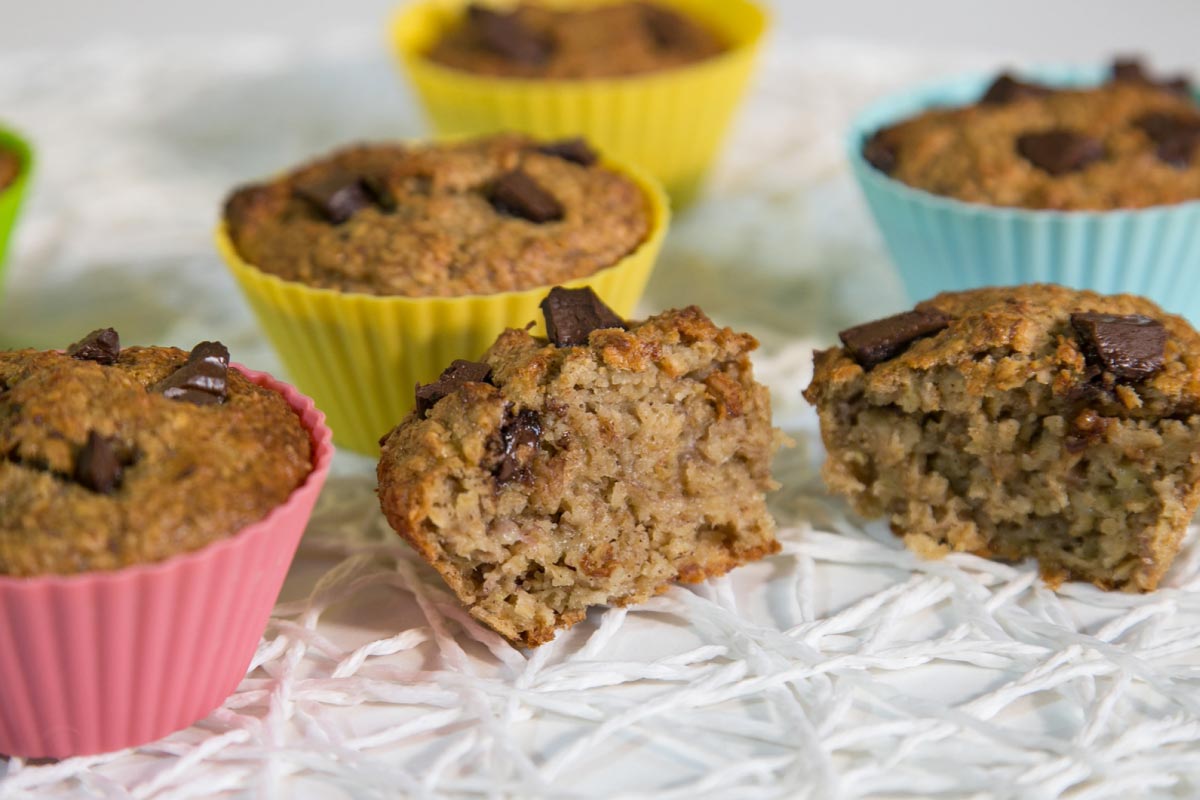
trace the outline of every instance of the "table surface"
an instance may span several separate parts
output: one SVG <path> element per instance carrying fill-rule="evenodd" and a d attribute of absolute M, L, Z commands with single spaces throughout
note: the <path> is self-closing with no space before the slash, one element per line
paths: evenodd
<path fill-rule="evenodd" d="M 751 330 L 764 342 L 756 372 L 771 388 L 778 421 L 798 442 L 776 466 L 783 488 L 771 498 L 784 548 L 780 555 L 695 587 L 677 587 L 639 608 L 603 610 L 535 652 L 514 650 L 465 615 L 430 570 L 387 530 L 375 505 L 369 462 L 341 455 L 247 678 L 221 709 L 195 727 L 136 750 L 37 766 L 13 760 L 0 768 L 0 797 L 90 796 L 115 798 L 452 796 L 834 798 L 885 797 L 1061 798 L 1192 797 L 1200 785 L 1200 555 L 1192 536 L 1162 590 L 1147 596 L 1108 594 L 1075 583 L 1051 593 L 1029 565 L 999 565 L 964 555 L 926 563 L 906 552 L 880 524 L 864 524 L 824 494 L 814 466 L 821 456 L 813 418 L 798 394 L 807 381 L 811 349 L 844 325 L 906 305 L 844 166 L 841 135 L 853 110 L 884 90 L 935 74 L 997 64 L 999 58 L 777 37 L 707 198 L 678 219 L 643 308 L 698 302 L 722 322 Z M 211 247 L 210 232 L 227 188 L 351 139 L 420 134 L 420 121 L 370 28 L 332 31 L 315 43 L 288 36 L 220 38 L 202 42 L 135 42 L 0 56 L 0 107 L 38 142 L 39 165 L 31 201 L 17 238 L 0 323 L 0 346 L 56 347 L 95 327 L 115 324 L 125 341 L 190 344 L 220 337 L 242 362 L 273 371 L 279 366 Z"/>

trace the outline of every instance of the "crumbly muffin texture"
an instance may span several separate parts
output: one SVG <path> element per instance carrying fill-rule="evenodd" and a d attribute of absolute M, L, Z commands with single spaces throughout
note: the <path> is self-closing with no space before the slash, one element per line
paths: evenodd
<path fill-rule="evenodd" d="M 237 189 L 227 201 L 224 218 L 234 246 L 247 263 L 284 279 L 346 292 L 410 296 L 456 296 L 528 289 L 577 279 L 613 265 L 638 248 L 648 235 L 651 223 L 647 199 L 634 180 L 596 164 L 596 155 L 583 142 L 539 143 L 522 136 L 502 135 L 458 143 L 422 145 L 372 144 L 342 150 L 273 181 Z"/>
<path fill-rule="evenodd" d="M 237 370 L 214 363 L 198 364 L 187 352 L 167 347 L 133 347 L 118 351 L 93 345 L 73 349 L 77 354 L 23 350 L 0 352 L 0 574 L 17 577 L 114 569 L 157 561 L 229 537 L 283 503 L 311 470 L 310 438 L 282 395 L 252 383 Z"/>
<path fill-rule="evenodd" d="M 13 152 L 2 149 L 0 149 L 0 191 L 8 187 L 18 177 L 21 167 L 21 163 L 19 157 Z"/>
<path fill-rule="evenodd" d="M 977 103 L 960 108 L 935 108 L 881 130 L 864 143 L 864 156 L 875 166 L 908 186 L 959 200 L 990 205 L 1062 210 L 1104 210 L 1172 204 L 1200 198 L 1200 109 L 1183 80 L 1155 81 L 1135 62 L 1117 62 L 1111 82 L 1087 89 L 1052 89 L 1002 75 Z"/>
<path fill-rule="evenodd" d="M 721 38 L 703 24 L 663 4 L 643 2 L 620 2 L 589 7 L 560 9 L 524 1 L 511 10 L 494 9 L 482 4 L 471 4 L 459 25 L 449 30 L 427 55 L 432 61 L 461 70 L 491 76 L 565 80 L 630 76 L 677 68 L 708 59 L 728 49 Z"/>
<path fill-rule="evenodd" d="M 1200 336 L 1181 318 L 1166 314 L 1148 300 L 1128 295 L 1108 296 L 1048 284 L 942 294 L 917 306 L 916 311 L 842 333 L 846 345 L 816 353 L 814 378 L 804 395 L 817 408 L 828 457 L 823 469 L 828 488 L 847 497 L 865 517 L 885 517 L 908 547 L 930 558 L 958 550 L 1006 560 L 1037 558 L 1043 577 L 1054 586 L 1066 579 L 1089 581 L 1105 589 L 1153 590 L 1172 561 L 1200 498 Z"/>
<path fill-rule="evenodd" d="M 460 361 L 445 374 L 433 393 L 385 439 L 378 468 L 380 501 L 390 523 L 441 575 L 475 617 L 515 643 L 535 647 L 583 618 L 591 605 L 640 603 L 675 581 L 696 582 L 779 550 L 763 493 L 776 487 L 769 474 L 770 459 L 783 437 L 771 427 L 768 391 L 753 379 L 748 353 L 757 345 L 753 337 L 717 327 L 695 307 L 666 312 L 639 323 L 593 330 L 581 344 L 558 346 L 519 330 L 507 330 L 476 366 Z M 559 343 L 575 335 L 561 325 L 557 333 Z"/>

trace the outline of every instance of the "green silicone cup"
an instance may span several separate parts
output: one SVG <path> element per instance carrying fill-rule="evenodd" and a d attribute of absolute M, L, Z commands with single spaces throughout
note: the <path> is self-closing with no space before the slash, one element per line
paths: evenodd
<path fill-rule="evenodd" d="M 21 169 L 16 179 L 0 192 L 0 299 L 2 299 L 8 245 L 22 204 L 32 171 L 34 162 L 33 151 L 29 143 L 13 131 L 0 128 L 0 148 L 17 154 L 21 162 Z"/>

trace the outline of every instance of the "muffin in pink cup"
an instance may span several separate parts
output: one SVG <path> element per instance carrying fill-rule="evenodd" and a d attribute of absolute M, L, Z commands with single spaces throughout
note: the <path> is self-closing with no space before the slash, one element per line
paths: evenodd
<path fill-rule="evenodd" d="M 333 458 L 331 434 L 311 400 L 268 375 L 230 363 L 228 350 L 218 342 L 202 342 L 189 352 L 165 347 L 121 348 L 114 330 L 93 332 L 64 351 L 0 351 L 0 753 L 29 758 L 83 755 L 143 744 L 190 725 L 219 706 L 244 677 Z"/>

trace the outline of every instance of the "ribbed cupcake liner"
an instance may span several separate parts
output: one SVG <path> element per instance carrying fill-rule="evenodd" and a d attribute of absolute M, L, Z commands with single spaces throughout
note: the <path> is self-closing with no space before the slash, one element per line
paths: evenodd
<path fill-rule="evenodd" d="M 548 140 L 582 135 L 604 152 L 647 169 L 662 181 L 677 206 L 688 203 L 699 190 L 708 167 L 714 161 L 748 83 L 767 22 L 766 12 L 749 0 L 666 0 L 669 4 L 720 32 L 731 45 L 726 53 L 696 64 L 645 75 L 611 79 L 537 80 L 487 77 L 445 67 L 426 59 L 426 53 L 451 25 L 460 19 L 468 0 L 422 0 L 398 12 L 392 24 L 392 44 L 437 133 L 445 135 L 481 134 L 503 130 L 523 131 Z"/>
<path fill-rule="evenodd" d="M 550 287 L 540 287 L 525 291 L 455 297 L 384 297 L 314 288 L 265 273 L 242 260 L 223 225 L 216 233 L 217 246 L 293 380 L 325 410 L 339 446 L 377 457 L 380 438 L 399 422 L 413 407 L 415 384 L 433 381 L 454 359 L 478 359 L 504 329 L 543 320 L 538 306 Z M 564 285 L 572 287 L 591 286 L 618 314 L 631 315 L 651 274 L 670 220 L 667 199 L 654 180 L 632 168 L 612 165 L 638 182 L 647 197 L 653 225 L 647 239 L 637 250 L 613 266 Z"/>
<path fill-rule="evenodd" d="M 13 756 L 61 758 L 116 750 L 153 741 L 203 718 L 222 703 L 244 677 L 329 470 L 333 449 L 324 417 L 309 398 L 265 374 L 234 365 L 253 382 L 282 393 L 311 435 L 313 446 L 313 471 L 282 505 L 233 536 L 196 551 L 160 563 L 79 575 L 0 579 L 0 753 Z"/>
<path fill-rule="evenodd" d="M 0 129 L 0 149 L 16 153 L 21 161 L 21 171 L 15 180 L 0 192 L 0 298 L 3 298 L 3 288 L 8 246 L 27 188 L 34 161 L 32 149 L 28 142 L 14 132 Z"/>
<path fill-rule="evenodd" d="M 969 289 L 981 286 L 1047 282 L 1106 293 L 1132 293 L 1149 297 L 1165 309 L 1200 323 L 1200 201 L 1132 210 L 1062 212 L 996 207 L 953 200 L 909 187 L 870 166 L 862 156 L 862 142 L 880 128 L 931 107 L 970 104 L 981 95 L 993 76 L 977 75 L 941 82 L 883 99 L 866 110 L 853 125 L 847 144 L 852 168 L 911 300 L 923 300 L 941 291 Z M 1028 78 L 1054 86 L 1087 86 L 1104 80 L 1101 69 L 1060 68 L 1031 71 Z"/>

